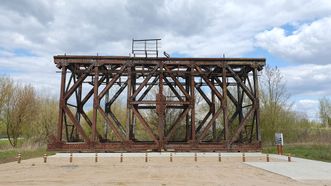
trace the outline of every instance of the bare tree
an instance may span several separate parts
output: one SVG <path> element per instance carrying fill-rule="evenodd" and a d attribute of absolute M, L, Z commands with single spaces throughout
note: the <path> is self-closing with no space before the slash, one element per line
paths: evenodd
<path fill-rule="evenodd" d="M 0 77 L 0 134 L 1 136 L 5 136 L 6 134 L 6 129 L 4 117 L 5 115 L 5 106 L 7 102 L 9 97 L 11 94 L 13 87 L 12 83 L 14 82 L 9 78 L 7 77 Z"/>
<path fill-rule="evenodd" d="M 34 126 L 24 126 L 25 130 L 23 135 L 28 138 L 34 143 L 39 143 L 39 145 L 43 145 L 43 144 L 47 143 L 49 136 L 54 133 L 57 120 L 58 108 L 58 102 L 54 99 L 46 97 L 43 97 L 39 96 L 38 98 L 38 102 L 35 103 L 36 111 L 34 115 L 36 117 L 29 123 Z"/>
<path fill-rule="evenodd" d="M 0 116 L 3 113 L 4 107 L 13 89 L 13 82 L 10 78 L 6 77 L 0 77 Z"/>
<path fill-rule="evenodd" d="M 279 105 L 284 106 L 286 105 L 290 96 L 287 91 L 286 89 L 284 80 L 278 67 L 273 68 L 267 65 L 262 75 L 261 80 L 261 101 L 263 105 L 264 106 L 269 105 L 274 107 L 275 108 Z"/>
<path fill-rule="evenodd" d="M 272 68 L 267 65 L 261 77 L 261 84 L 260 88 L 261 94 L 261 117 L 262 137 L 264 141 L 273 142 L 273 137 L 275 132 L 285 132 L 288 128 L 292 126 L 289 118 L 291 118 L 290 109 L 291 104 L 288 104 L 289 99 L 289 95 L 286 89 L 285 83 L 279 69 L 276 67 Z"/>
<path fill-rule="evenodd" d="M 24 86 L 16 85 L 11 91 L 11 92 L 7 99 L 5 106 L 5 114 L 4 112 L 5 117 L 6 131 L 8 139 L 10 143 L 13 147 L 17 146 L 18 139 L 22 134 L 24 125 L 29 125 L 35 116 L 36 104 L 36 96 L 35 91 L 33 87 L 29 85 Z"/>
<path fill-rule="evenodd" d="M 319 113 L 322 124 L 326 127 L 327 127 L 331 126 L 331 103 L 330 99 L 326 98 L 328 97 L 324 97 L 320 99 L 319 100 Z"/>

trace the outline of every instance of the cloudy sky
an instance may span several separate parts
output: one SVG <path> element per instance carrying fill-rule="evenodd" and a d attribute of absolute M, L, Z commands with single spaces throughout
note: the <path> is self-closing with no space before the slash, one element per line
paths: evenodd
<path fill-rule="evenodd" d="M 249 0 L 236 1 L 224 0 L 220 1 L 212 0 L 197 1 L 185 0 L 130 0 L 106 0 L 43 0 L 2 0 L 0 4 L 0 74 L 8 76 L 23 83 L 30 83 L 46 94 L 58 96 L 60 76 L 52 61 L 52 56 L 60 54 L 129 55 L 132 38 L 162 38 L 162 50 L 166 51 L 173 56 L 215 57 L 224 55 L 228 57 L 265 57 L 269 66 L 278 66 L 281 70 L 296 111 L 306 113 L 312 119 L 317 119 L 318 99 L 324 96 L 330 97 L 331 89 L 331 0 L 298 0 L 294 1 L 276 0 L 271 1 Z"/>

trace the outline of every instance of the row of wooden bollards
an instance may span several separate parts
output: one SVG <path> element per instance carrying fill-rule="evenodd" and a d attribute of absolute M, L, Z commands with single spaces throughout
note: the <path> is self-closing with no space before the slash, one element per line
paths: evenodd
<path fill-rule="evenodd" d="M 21 163 L 22 157 L 20 152 L 17 157 L 17 163 Z M 69 162 L 72 163 L 73 161 L 73 155 L 74 154 L 70 153 L 69 158 Z M 242 162 L 246 162 L 246 157 L 245 153 L 242 153 Z M 47 163 L 47 154 L 44 154 L 43 158 L 43 162 L 46 163 Z M 194 161 L 197 162 L 198 160 L 198 158 L 197 153 L 194 153 Z M 218 155 L 218 161 L 220 162 L 222 161 L 222 157 L 220 152 Z M 173 162 L 173 157 L 172 153 L 170 153 L 169 160 L 171 162 Z M 266 162 L 270 162 L 269 154 L 266 154 Z M 148 162 L 148 153 L 145 153 L 145 162 Z M 98 160 L 98 153 L 96 153 L 95 156 L 95 161 L 97 164 Z M 120 162 L 123 162 L 123 153 L 121 153 L 120 156 Z M 288 157 L 288 162 L 291 162 L 291 154 L 289 154 Z"/>
<path fill-rule="evenodd" d="M 245 162 L 246 162 L 246 157 L 244 152 L 242 155 L 242 161 Z M 266 154 L 266 162 L 270 162 L 270 159 L 269 154 Z M 288 154 L 288 162 L 291 162 L 291 154 Z M 219 159 L 221 158 L 220 156 Z"/>
<path fill-rule="evenodd" d="M 17 162 L 17 163 L 21 163 L 22 159 L 22 157 L 21 153 L 18 153 L 17 158 L 16 156 Z M 47 163 L 47 156 L 48 158 L 47 154 L 44 154 L 43 157 L 43 162 L 46 163 Z"/>

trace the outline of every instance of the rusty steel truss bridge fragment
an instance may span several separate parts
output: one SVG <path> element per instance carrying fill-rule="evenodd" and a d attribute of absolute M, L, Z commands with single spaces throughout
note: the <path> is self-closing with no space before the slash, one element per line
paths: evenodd
<path fill-rule="evenodd" d="M 143 51 L 144 56 L 84 56 L 62 55 L 54 56 L 54 62 L 61 71 L 61 82 L 59 108 L 59 116 L 57 126 L 57 134 L 52 137 L 48 146 L 48 150 L 61 151 L 107 152 L 124 151 L 131 152 L 146 151 L 260 151 L 261 145 L 258 77 L 265 64 L 265 58 L 191 58 L 159 57 L 156 46 L 155 55 L 150 58 L 147 51 Z"/>

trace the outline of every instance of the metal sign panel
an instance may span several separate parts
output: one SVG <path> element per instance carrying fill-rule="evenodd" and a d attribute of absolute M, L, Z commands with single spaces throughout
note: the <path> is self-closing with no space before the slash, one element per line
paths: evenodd
<path fill-rule="evenodd" d="M 275 133 L 275 141 L 276 145 L 284 145 L 283 137 L 283 133 Z"/>

